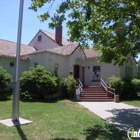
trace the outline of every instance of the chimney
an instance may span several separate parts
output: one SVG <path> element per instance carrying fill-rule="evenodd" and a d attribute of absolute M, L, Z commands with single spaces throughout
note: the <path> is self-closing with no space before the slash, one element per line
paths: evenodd
<path fill-rule="evenodd" d="M 57 26 L 59 27 L 56 27 L 55 39 L 58 44 L 61 45 L 62 45 L 62 26 Z"/>

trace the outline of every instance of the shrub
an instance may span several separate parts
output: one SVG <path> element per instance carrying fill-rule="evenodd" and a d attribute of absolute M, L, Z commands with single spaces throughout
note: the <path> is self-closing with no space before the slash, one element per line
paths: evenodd
<path fill-rule="evenodd" d="M 22 73 L 22 75 L 20 79 L 21 95 L 25 97 L 25 96 L 30 97 L 30 96 L 33 97 L 43 98 L 47 95 L 52 95 L 53 97 L 53 94 L 57 93 L 59 86 L 58 88 L 58 84 L 57 77 L 53 74 L 44 69 L 44 67 L 40 65 L 35 66 L 37 67 L 32 67 L 31 66 L 30 71 L 26 71 Z"/>
<path fill-rule="evenodd" d="M 72 77 L 74 76 L 68 76 L 67 78 L 63 78 L 60 83 L 60 87 L 61 85 L 62 90 L 66 95 L 67 97 L 72 98 L 74 97 L 75 88 L 76 84 L 76 80 Z"/>
<path fill-rule="evenodd" d="M 109 78 L 108 77 L 108 82 L 109 86 L 115 89 L 115 94 L 119 94 L 121 97 L 121 95 L 123 91 L 123 86 L 124 82 L 118 77 L 113 76 Z"/>
<path fill-rule="evenodd" d="M 11 74 L 9 74 L 1 65 L 0 67 L 0 100 L 10 100 L 12 97 L 12 92 L 11 94 L 10 89 L 7 89 L 7 87 L 9 87 L 12 81 L 12 77 L 13 78 Z"/>
<path fill-rule="evenodd" d="M 140 79 L 128 77 L 126 78 L 124 78 L 123 82 L 124 80 L 124 89 L 123 94 L 125 98 L 130 99 L 137 98 L 137 92 L 139 92 L 140 90 Z"/>
<path fill-rule="evenodd" d="M 6 89 L 11 83 L 12 82 L 12 78 L 13 78 L 11 74 L 9 74 L 1 65 L 0 68 L 0 91 L 2 91 Z"/>

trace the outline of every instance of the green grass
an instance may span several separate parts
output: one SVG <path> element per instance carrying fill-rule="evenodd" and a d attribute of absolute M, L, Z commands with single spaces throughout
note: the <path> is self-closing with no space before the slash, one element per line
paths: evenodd
<path fill-rule="evenodd" d="M 140 100 L 133 100 L 129 101 L 123 101 L 123 103 L 124 103 L 135 106 L 136 107 L 140 107 Z"/>
<path fill-rule="evenodd" d="M 81 106 L 77 103 L 66 100 L 60 100 L 62 101 L 42 102 L 20 102 L 20 117 L 26 119 L 33 121 L 33 123 L 28 125 L 24 125 L 15 127 L 8 127 L 4 125 L 0 124 L 0 139 L 3 140 L 21 140 L 19 139 L 26 140 L 127 140 L 127 138 L 126 134 L 120 131 L 115 127 L 111 125 L 107 122 L 99 118 L 99 117 L 92 113 L 87 109 Z M 1 101 L 0 104 L 0 120 L 10 118 L 11 116 L 12 101 Z"/>

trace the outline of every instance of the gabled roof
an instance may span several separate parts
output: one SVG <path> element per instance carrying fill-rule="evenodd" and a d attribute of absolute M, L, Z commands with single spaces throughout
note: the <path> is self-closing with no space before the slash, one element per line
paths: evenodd
<path fill-rule="evenodd" d="M 55 34 L 50 33 L 41 29 L 40 29 L 35 36 L 40 32 L 41 32 L 51 39 L 53 41 L 59 45 L 56 41 L 55 38 Z M 66 39 L 62 37 L 62 45 L 65 46 L 71 44 L 73 42 L 71 42 Z M 29 44 L 30 44 L 35 37 L 34 37 Z"/>
<path fill-rule="evenodd" d="M 0 40 L 0 56 L 11 57 L 15 57 L 16 55 L 16 51 L 17 43 L 1 39 Z M 21 55 L 35 52 L 36 51 L 35 48 L 34 48 L 30 46 L 24 45 L 22 43 L 21 48 L 21 50 L 20 51 Z"/>
<path fill-rule="evenodd" d="M 99 52 L 94 50 L 92 49 L 94 48 L 88 48 L 90 49 L 85 49 L 84 52 L 87 59 L 92 58 L 96 58 L 100 56 Z"/>
<path fill-rule="evenodd" d="M 72 43 L 74 44 L 70 44 L 65 46 L 49 49 L 46 49 L 46 51 L 51 52 L 58 54 L 65 55 L 71 55 L 78 47 L 79 43 Z"/>
<path fill-rule="evenodd" d="M 51 48 L 43 50 L 38 51 L 31 53 L 28 54 L 32 54 L 45 52 L 49 52 L 57 54 L 63 55 L 67 56 L 65 55 L 70 55 L 78 48 L 79 44 L 80 43 L 71 43 L 71 44 L 64 46 L 53 48 Z M 21 56 L 25 56 L 25 57 L 29 55 L 27 54 Z"/>

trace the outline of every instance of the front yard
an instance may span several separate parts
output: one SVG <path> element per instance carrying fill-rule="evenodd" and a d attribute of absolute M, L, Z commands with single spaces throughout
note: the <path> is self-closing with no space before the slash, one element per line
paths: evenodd
<path fill-rule="evenodd" d="M 33 121 L 33 123 L 28 125 L 24 125 L 15 127 L 8 127 L 1 124 L 0 125 L 0 139 L 5 140 L 17 140 L 21 139 L 26 140 L 86 140 L 127 140 L 127 138 L 126 134 L 120 131 L 116 128 L 92 113 L 87 109 L 74 102 L 73 102 L 66 100 L 60 100 L 62 101 L 40 102 L 20 102 L 20 117 L 26 119 Z M 0 120 L 10 118 L 11 116 L 12 101 L 1 101 L 0 104 L 1 109 L 0 110 Z"/>
<path fill-rule="evenodd" d="M 129 100 L 131 101 L 124 101 L 122 102 L 133 106 L 138 107 L 140 108 L 140 100 L 131 100 L 133 101 Z"/>

